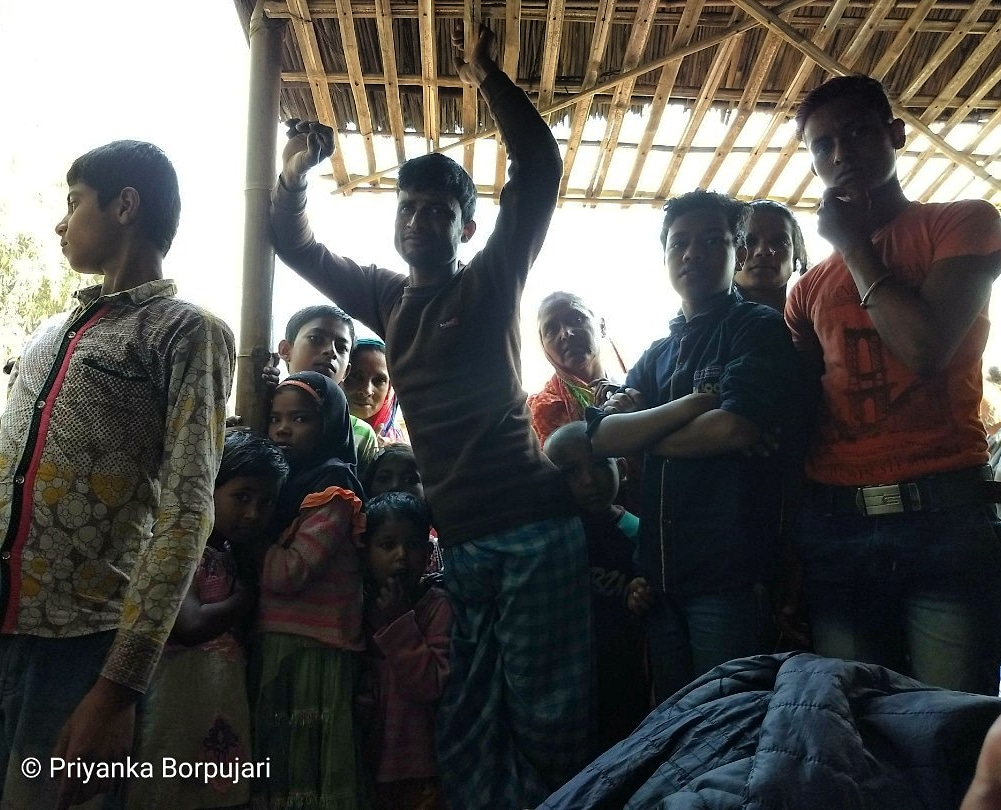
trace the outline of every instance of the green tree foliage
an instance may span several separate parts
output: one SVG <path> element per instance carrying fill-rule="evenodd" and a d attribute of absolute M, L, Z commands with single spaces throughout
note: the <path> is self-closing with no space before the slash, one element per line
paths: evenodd
<path fill-rule="evenodd" d="M 79 286 L 79 278 L 63 260 L 54 270 L 44 270 L 38 245 L 32 236 L 22 233 L 11 236 L 0 233 L 0 363 L 18 355 L 27 338 L 45 318 L 67 309 L 71 303 L 72 292 Z"/>

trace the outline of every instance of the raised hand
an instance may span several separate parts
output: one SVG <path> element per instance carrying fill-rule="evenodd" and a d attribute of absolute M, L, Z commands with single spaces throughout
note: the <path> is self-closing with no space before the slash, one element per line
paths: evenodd
<path fill-rule="evenodd" d="M 278 367 L 278 362 L 280 358 L 277 353 L 271 353 L 269 360 L 262 369 L 261 377 L 266 386 L 270 389 L 276 388 L 280 380 L 280 373 Z"/>
<path fill-rule="evenodd" d="M 489 73 L 498 69 L 496 61 L 497 55 L 497 47 L 495 34 L 485 25 L 480 23 L 478 31 L 478 38 L 468 61 L 464 57 L 465 50 L 464 37 L 464 25 L 460 21 L 453 29 L 451 37 L 452 44 L 456 50 L 454 57 L 454 63 L 461 81 L 478 86 Z"/>
<path fill-rule="evenodd" d="M 283 164 L 282 175 L 287 185 L 293 187 L 303 185 L 305 173 L 333 154 L 333 129 L 318 122 L 308 122 L 290 118 L 286 123 L 288 140 L 283 151 Z"/>

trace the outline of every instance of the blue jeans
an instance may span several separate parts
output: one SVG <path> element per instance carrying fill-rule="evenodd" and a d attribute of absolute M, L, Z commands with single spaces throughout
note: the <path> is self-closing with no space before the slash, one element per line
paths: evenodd
<path fill-rule="evenodd" d="M 830 515 L 808 502 L 805 506 L 798 531 L 798 547 L 804 570 L 804 588 L 816 652 L 825 655 L 883 665 L 927 683 L 955 690 L 996 695 L 1001 654 L 1001 535 L 993 506 L 976 506 L 945 511 L 914 512 L 873 517 L 850 514 Z"/>
<path fill-rule="evenodd" d="M 14 810 L 55 807 L 60 778 L 50 778 L 50 760 L 59 732 L 79 703 L 96 681 L 115 635 L 114 630 L 80 637 L 52 639 L 29 636 L 0 636 L 0 796 L 0 808 Z M 21 765 L 27 757 L 34 757 L 41 762 L 41 773 L 34 779 L 25 778 Z M 120 807 L 120 800 L 109 795 L 103 800 L 97 797 L 85 806 Z"/>
<path fill-rule="evenodd" d="M 770 652 L 766 638 L 771 616 L 767 590 L 762 584 L 727 592 L 681 598 L 659 595 L 647 616 L 647 636 L 655 701 L 659 704 L 696 678 L 720 664 L 733 659 Z"/>

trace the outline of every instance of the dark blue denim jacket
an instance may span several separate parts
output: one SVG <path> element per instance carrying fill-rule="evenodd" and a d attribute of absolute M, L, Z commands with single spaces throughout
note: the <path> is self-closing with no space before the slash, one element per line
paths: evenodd
<path fill-rule="evenodd" d="M 639 570 L 657 590 L 682 595 L 708 594 L 770 580 L 777 556 L 782 504 L 783 448 L 768 455 L 733 453 L 690 459 L 645 456 L 643 478 L 643 501 L 638 549 Z M 763 430 L 785 440 L 798 435 L 801 418 L 802 385 L 797 356 L 781 314 L 768 307 L 744 301 L 737 292 L 722 293 L 688 322 L 683 315 L 671 320 L 669 336 L 653 343 L 630 371 L 625 384 L 642 392 L 649 406 L 665 403 L 695 392 L 718 392 L 721 408 L 749 419 Z"/>

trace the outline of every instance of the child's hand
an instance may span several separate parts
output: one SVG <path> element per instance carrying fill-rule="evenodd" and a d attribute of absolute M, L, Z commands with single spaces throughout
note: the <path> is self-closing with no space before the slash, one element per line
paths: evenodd
<path fill-rule="evenodd" d="M 373 613 L 373 622 L 378 629 L 384 627 L 412 610 L 411 601 L 399 577 L 390 577 L 380 589 L 375 601 L 375 607 Z"/>
<path fill-rule="evenodd" d="M 288 140 L 283 151 L 283 164 L 282 175 L 288 187 L 295 188 L 304 184 L 303 178 L 308 171 L 333 154 L 333 131 L 330 127 L 317 122 L 307 122 L 296 119 L 289 119 L 286 123 Z"/>
<path fill-rule="evenodd" d="M 235 618 L 246 615 L 254 609 L 256 601 L 256 594 L 254 590 L 246 585 L 238 577 L 234 581 L 232 592 L 229 598 L 233 600 L 232 603 Z"/>
<path fill-rule="evenodd" d="M 636 577 L 626 586 L 626 605 L 628 610 L 635 615 L 640 616 L 648 612 L 653 605 L 654 597 L 647 581 L 642 577 Z"/>
<path fill-rule="evenodd" d="M 268 363 L 262 368 L 261 377 L 266 386 L 270 389 L 276 388 L 280 380 L 280 373 L 277 365 L 279 361 L 279 355 L 275 353 L 271 353 Z"/>

